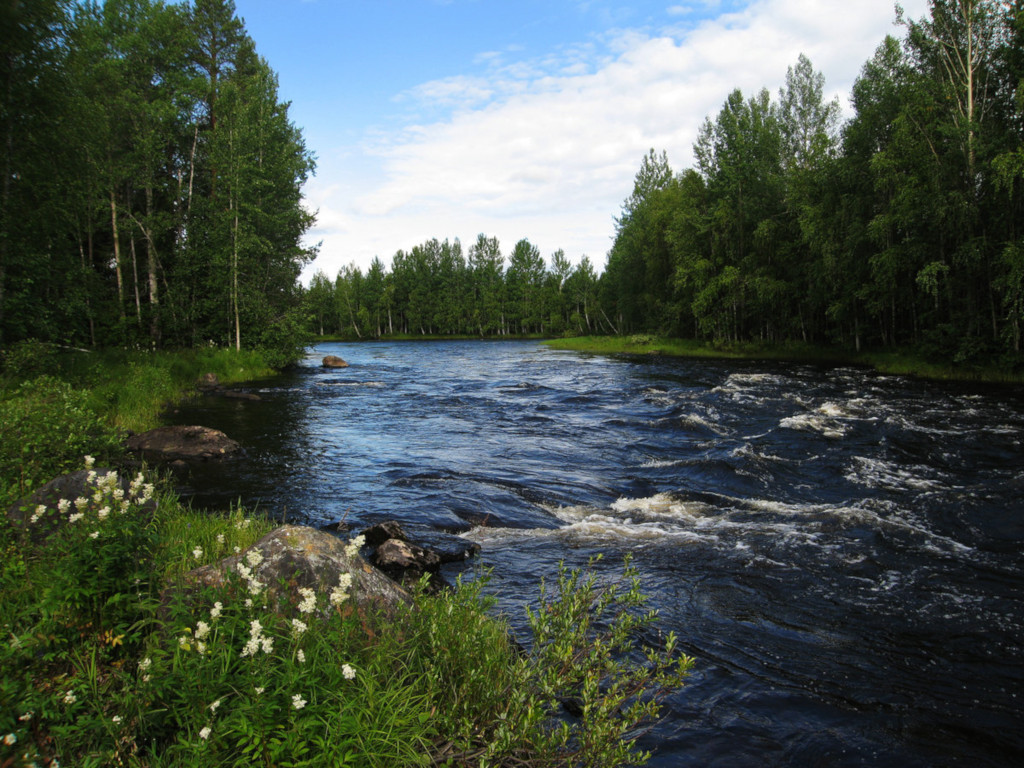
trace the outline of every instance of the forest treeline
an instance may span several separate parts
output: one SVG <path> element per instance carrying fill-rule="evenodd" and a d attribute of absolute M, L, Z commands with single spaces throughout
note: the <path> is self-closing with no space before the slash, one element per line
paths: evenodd
<path fill-rule="evenodd" d="M 213 343 L 221 346 L 287 348 L 304 322 L 298 273 L 315 254 L 300 244 L 314 217 L 302 207 L 301 186 L 313 169 L 313 159 L 279 95 L 276 74 L 257 53 L 231 0 L 201 0 L 180 4 L 148 0 L 35 0 L 0 4 L 0 172 L 0 345 L 31 338 L 79 346 L 190 346 Z"/>
<path fill-rule="evenodd" d="M 459 243 L 431 241 L 394 256 L 389 270 L 378 258 L 367 272 L 348 266 L 333 279 L 317 273 L 307 295 L 316 331 L 364 337 L 392 333 L 561 334 L 646 332 L 713 341 L 807 342 L 848 347 L 908 347 L 953 362 L 1020 358 L 1024 295 L 1024 1 L 933 0 L 928 17 L 916 21 L 898 16 L 903 38 L 887 37 L 862 69 L 851 94 L 853 116 L 842 125 L 839 102 L 824 99 L 824 78 L 804 55 L 789 69 L 778 95 L 729 93 L 717 115 L 706 118 L 694 147 L 696 166 L 675 172 L 663 151 L 646 155 L 618 219 L 614 241 L 599 279 L 587 259 L 574 268 L 558 250 L 546 265 L 535 247 L 523 239 L 504 260 L 496 240 L 481 235 L 465 256 Z"/>

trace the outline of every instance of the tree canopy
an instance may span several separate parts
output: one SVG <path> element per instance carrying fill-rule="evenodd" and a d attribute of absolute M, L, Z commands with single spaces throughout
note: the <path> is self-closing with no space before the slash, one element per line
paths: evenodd
<path fill-rule="evenodd" d="M 6 345 L 28 337 L 75 345 L 274 345 L 299 318 L 299 272 L 315 253 L 300 242 L 314 218 L 302 205 L 301 188 L 315 164 L 278 93 L 277 77 L 249 38 L 231 0 L 196 0 L 188 5 L 156 0 L 40 1 L 2 4 L 0 70 L 3 183 L 0 189 L 0 343 Z"/>

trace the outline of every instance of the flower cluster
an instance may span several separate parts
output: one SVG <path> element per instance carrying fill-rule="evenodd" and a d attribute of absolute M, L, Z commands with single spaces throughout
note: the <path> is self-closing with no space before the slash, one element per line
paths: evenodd
<path fill-rule="evenodd" d="M 108 471 L 101 475 L 93 468 L 95 459 L 91 456 L 85 456 L 85 466 L 88 471 L 86 478 L 86 487 L 92 489 L 91 493 L 78 497 L 73 502 L 65 497 L 57 502 L 56 512 L 69 524 L 74 524 L 84 519 L 91 508 L 95 510 L 96 521 L 102 522 L 114 515 L 124 515 L 130 508 L 132 503 L 145 504 L 153 498 L 154 484 L 146 482 L 143 474 L 139 472 L 130 484 L 127 494 L 121 484 L 120 477 L 116 471 Z M 35 509 L 29 519 L 30 523 L 36 524 L 50 511 L 46 504 L 40 504 Z M 94 539 L 100 536 L 100 530 L 94 530 L 89 535 Z"/>
<path fill-rule="evenodd" d="M 242 656 L 255 656 L 261 648 L 263 653 L 268 655 L 272 653 L 273 649 L 274 638 L 263 634 L 263 628 L 259 619 L 255 619 L 250 622 L 250 637 L 243 649 Z"/>
<path fill-rule="evenodd" d="M 360 534 L 349 541 L 345 549 L 345 553 L 347 557 L 351 558 L 357 555 L 365 544 L 365 535 Z"/>
<path fill-rule="evenodd" d="M 265 586 L 265 585 L 257 579 L 253 569 L 259 565 L 263 560 L 262 554 L 259 550 L 254 548 L 246 554 L 246 560 L 248 564 L 240 562 L 236 564 L 236 568 L 238 572 L 247 583 L 248 592 L 254 597 L 260 596 Z M 251 605 L 248 601 L 246 605 Z"/>
<path fill-rule="evenodd" d="M 339 575 L 339 585 L 332 589 L 329 598 L 331 605 L 338 606 L 347 599 L 349 590 L 352 584 L 352 574 L 347 572 Z"/>

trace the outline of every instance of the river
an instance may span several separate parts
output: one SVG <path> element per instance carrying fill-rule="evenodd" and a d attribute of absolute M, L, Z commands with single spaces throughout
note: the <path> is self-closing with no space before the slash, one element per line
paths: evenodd
<path fill-rule="evenodd" d="M 552 350 L 530 341 L 320 344 L 295 371 L 252 387 L 260 401 L 205 397 L 180 407 L 173 420 L 220 428 L 246 446 L 248 458 L 193 477 L 194 503 L 225 507 L 231 500 L 313 526 L 343 520 L 353 527 L 394 518 L 410 529 L 455 531 L 482 544 L 481 562 L 494 569 L 490 588 L 517 629 L 542 577 L 553 578 L 560 560 L 575 568 L 600 551 L 599 569 L 619 571 L 624 554 L 631 552 L 664 629 L 673 629 L 698 666 L 686 686 L 666 700 L 666 717 L 642 742 L 656 751 L 650 766 L 996 766 L 1024 765 L 1024 398 L 1020 389 L 930 383 L 853 369 L 774 363 L 593 356 Z M 333 371 L 319 367 L 324 354 L 342 355 L 352 367 Z"/>

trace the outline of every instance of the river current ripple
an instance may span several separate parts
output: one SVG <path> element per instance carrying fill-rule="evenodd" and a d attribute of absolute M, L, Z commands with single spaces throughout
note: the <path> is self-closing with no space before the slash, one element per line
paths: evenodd
<path fill-rule="evenodd" d="M 354 527 L 392 517 L 411 529 L 455 531 L 483 545 L 482 562 L 494 569 L 490 588 L 520 632 L 523 606 L 536 598 L 539 577 L 553 578 L 560 560 L 578 567 L 600 551 L 599 571 L 619 572 L 623 555 L 632 553 L 664 628 L 674 630 L 698 665 L 687 686 L 667 699 L 667 716 L 641 743 L 656 750 L 653 766 L 915 766 L 1024 764 L 1024 401 L 1021 390 L 943 385 L 865 372 L 787 364 L 590 356 L 556 351 L 528 342 L 320 344 L 297 370 L 252 388 L 260 401 L 204 398 L 180 408 L 173 420 L 221 428 L 246 446 L 248 458 L 192 478 L 195 504 L 225 506 L 233 499 L 313 526 L 343 519 Z M 318 363 L 325 354 L 339 354 L 352 364 L 347 370 L 323 370 Z"/>

